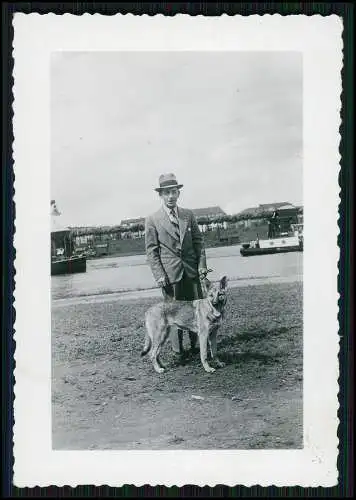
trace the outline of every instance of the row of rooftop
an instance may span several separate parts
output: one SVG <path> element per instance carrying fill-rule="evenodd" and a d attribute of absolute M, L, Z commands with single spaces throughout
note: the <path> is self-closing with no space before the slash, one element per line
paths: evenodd
<path fill-rule="evenodd" d="M 220 225 L 222 223 L 232 222 L 245 221 L 267 218 L 271 217 L 275 212 L 282 213 L 288 216 L 289 214 L 294 215 L 303 213 L 303 207 L 299 205 L 294 205 L 289 202 L 277 202 L 266 204 L 260 204 L 256 207 L 250 207 L 236 214 L 228 214 L 218 206 L 213 206 L 209 207 L 192 209 L 197 219 L 198 223 L 202 226 L 213 223 Z M 67 229 L 74 231 L 84 232 L 86 233 L 91 230 L 103 232 L 108 231 L 110 232 L 116 229 L 120 231 L 142 230 L 145 222 L 145 217 L 131 218 L 121 220 L 120 224 L 112 226 L 80 227 L 76 226 L 72 226 Z M 60 215 L 54 200 L 52 200 L 52 215 Z M 55 224 L 53 229 L 58 231 Z M 54 219 L 58 219 L 52 216 L 52 224 Z"/>
<path fill-rule="evenodd" d="M 238 219 L 251 218 L 257 218 L 279 210 L 297 210 L 298 212 L 302 211 L 302 206 L 297 206 L 287 202 L 275 202 L 277 203 L 259 204 L 258 207 L 250 207 L 234 215 L 232 215 Z M 232 217 L 218 206 L 213 206 L 211 207 L 192 209 L 192 210 L 198 221 L 202 219 Z M 141 217 L 139 218 L 135 218 L 123 219 L 120 225 L 124 227 L 130 227 L 139 224 L 144 224 L 145 218 Z"/>

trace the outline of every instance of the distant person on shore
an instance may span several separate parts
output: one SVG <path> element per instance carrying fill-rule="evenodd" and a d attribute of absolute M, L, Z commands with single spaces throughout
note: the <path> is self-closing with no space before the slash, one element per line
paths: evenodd
<path fill-rule="evenodd" d="M 184 186 L 178 183 L 174 174 L 169 173 L 159 176 L 159 187 L 155 188 L 159 195 L 163 206 L 156 212 L 145 219 L 145 243 L 147 259 L 152 271 L 154 278 L 161 289 L 165 300 L 192 300 L 204 298 L 199 276 L 207 274 L 206 256 L 203 242 L 203 238 L 193 212 L 177 206 L 180 190 Z M 172 329 L 170 336 L 173 351 L 178 362 L 184 362 L 183 338 L 183 331 Z M 197 335 L 189 331 L 192 352 L 196 352 Z"/>

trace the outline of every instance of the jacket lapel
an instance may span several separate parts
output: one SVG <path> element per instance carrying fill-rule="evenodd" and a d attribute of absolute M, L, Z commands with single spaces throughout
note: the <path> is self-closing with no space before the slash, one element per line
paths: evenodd
<path fill-rule="evenodd" d="M 174 238 L 176 238 L 174 232 L 172 224 L 166 212 L 163 208 L 161 208 L 158 213 L 158 220 L 161 226 Z"/>
<path fill-rule="evenodd" d="M 163 228 L 174 238 L 176 238 L 173 227 L 168 215 L 162 206 L 158 213 L 158 221 Z M 188 225 L 189 221 L 189 217 L 182 208 L 178 208 L 178 214 L 180 234 L 180 241 L 182 242 L 186 232 Z"/>

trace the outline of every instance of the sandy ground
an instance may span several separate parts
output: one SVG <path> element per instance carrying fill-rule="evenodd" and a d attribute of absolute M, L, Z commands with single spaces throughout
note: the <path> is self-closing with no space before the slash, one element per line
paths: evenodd
<path fill-rule="evenodd" d="M 226 366 L 212 374 L 205 373 L 200 363 L 199 355 L 192 357 L 185 366 L 173 367 L 169 341 L 165 346 L 161 357 L 169 369 L 164 375 L 155 374 L 148 357 L 140 358 L 144 334 L 144 314 L 147 308 L 159 299 L 154 298 L 106 301 L 101 303 L 64 304 L 54 305 L 52 311 L 52 371 L 53 449 L 272 449 L 301 448 L 303 444 L 302 369 L 303 341 L 302 282 L 285 284 L 253 286 L 229 289 L 226 318 L 218 336 L 219 358 L 226 362 Z"/>

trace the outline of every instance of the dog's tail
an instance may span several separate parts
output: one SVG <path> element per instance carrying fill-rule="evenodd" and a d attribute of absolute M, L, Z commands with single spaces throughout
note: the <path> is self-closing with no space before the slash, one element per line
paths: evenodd
<path fill-rule="evenodd" d="M 142 351 L 141 352 L 141 357 L 145 356 L 150 351 L 152 343 L 150 336 L 146 333 L 144 346 Z"/>

